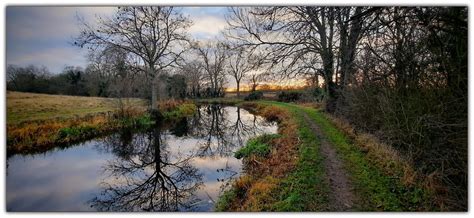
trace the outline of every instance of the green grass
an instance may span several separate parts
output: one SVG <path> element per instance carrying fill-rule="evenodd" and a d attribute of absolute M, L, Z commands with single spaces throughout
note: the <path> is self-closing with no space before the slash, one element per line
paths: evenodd
<path fill-rule="evenodd" d="M 324 171 L 323 160 L 319 153 L 319 142 L 318 140 L 304 120 L 303 115 L 300 108 L 294 105 L 279 102 L 265 101 L 257 101 L 258 104 L 269 106 L 276 106 L 288 111 L 296 122 L 298 126 L 297 132 L 300 140 L 298 147 L 298 159 L 295 168 L 286 176 L 282 178 L 278 178 L 277 186 L 271 190 L 271 199 L 264 199 L 259 208 L 263 208 L 270 211 L 325 211 L 328 207 L 328 197 L 329 187 L 325 179 L 326 175 Z M 252 141 L 245 147 L 252 146 L 252 149 L 244 147 L 242 153 L 246 154 L 258 151 L 268 152 L 260 141 Z M 222 202 L 230 202 L 232 197 L 238 197 L 238 190 L 234 187 L 223 195 L 223 200 L 216 207 L 222 211 L 225 207 Z"/>
<path fill-rule="evenodd" d="M 94 126 L 76 126 L 74 127 L 66 127 L 59 130 L 57 134 L 57 141 L 70 141 L 76 138 L 84 138 L 93 135 L 97 134 L 99 130 L 99 128 Z"/>
<path fill-rule="evenodd" d="M 252 155 L 257 155 L 255 156 L 263 157 L 267 156 L 270 152 L 271 148 L 270 147 L 269 142 L 273 139 L 280 137 L 278 134 L 265 134 L 252 139 L 251 139 L 247 142 L 246 146 L 240 148 L 234 155 L 237 159 L 239 159 L 249 157 Z"/>
<path fill-rule="evenodd" d="M 281 181 L 278 199 L 280 200 L 274 204 L 274 210 L 279 211 L 323 211 L 328 209 L 328 197 L 329 187 L 324 178 L 326 176 L 323 165 L 323 160 L 319 152 L 319 141 L 305 122 L 299 108 L 293 105 L 277 102 L 271 102 L 270 104 L 279 106 L 290 111 L 294 118 L 296 119 L 299 126 L 298 132 L 301 142 L 299 146 L 299 157 L 296 169 L 286 178 Z M 267 104 L 270 102 L 264 102 Z"/>
<path fill-rule="evenodd" d="M 193 115 L 196 112 L 197 108 L 195 104 L 191 103 L 183 103 L 176 108 L 170 111 L 163 112 L 163 115 L 164 119 L 169 120 L 177 119 L 180 118 Z"/>
<path fill-rule="evenodd" d="M 335 147 L 340 157 L 344 160 L 346 168 L 351 175 L 353 183 L 360 198 L 359 210 L 368 211 L 406 211 L 417 210 L 422 200 L 426 194 L 420 188 L 409 188 L 402 185 L 397 178 L 392 178 L 384 174 L 384 172 L 376 166 L 372 165 L 362 151 L 351 143 L 345 135 L 339 130 L 320 112 L 314 109 L 308 108 L 302 109 L 319 125 L 328 139 Z"/>
<path fill-rule="evenodd" d="M 219 198 L 216 203 L 214 207 L 214 210 L 218 212 L 222 212 L 227 211 L 229 206 L 232 202 L 234 200 L 237 198 L 241 198 L 243 196 L 239 196 L 238 193 L 239 190 L 235 187 L 231 187 L 230 189 L 225 191 Z"/>
<path fill-rule="evenodd" d="M 269 101 L 257 101 L 257 103 L 269 106 L 276 106 L 288 110 L 297 122 L 300 141 L 297 166 L 289 175 L 278 182 L 278 187 L 273 190 L 272 202 L 269 210 L 278 211 L 324 211 L 330 208 L 328 196 L 330 190 L 326 178 L 326 173 L 323 166 L 323 158 L 320 154 L 319 148 L 320 142 L 304 118 L 303 113 L 307 114 L 310 119 L 320 126 L 322 132 L 333 146 L 344 163 L 344 167 L 347 171 L 354 187 L 354 192 L 357 198 L 354 210 L 359 211 L 417 211 L 425 205 L 430 203 L 427 192 L 420 188 L 414 187 L 408 187 L 402 184 L 399 178 L 392 177 L 380 167 L 375 164 L 371 159 L 347 138 L 324 114 L 316 109 L 300 106 L 294 104 Z M 228 193 L 225 198 L 237 197 L 234 189 L 232 193 Z"/>
<path fill-rule="evenodd" d="M 91 111 L 101 111 L 105 100 L 102 98 L 46 95 L 29 93 L 9 92 L 9 98 L 7 102 L 9 109 L 8 116 L 17 116 L 19 111 L 25 111 L 20 107 L 32 106 L 26 110 L 31 113 L 19 123 L 19 120 L 8 122 L 7 129 L 7 151 L 9 154 L 42 152 L 63 144 L 75 143 L 125 128 L 142 129 L 150 127 L 154 122 L 146 111 L 140 110 L 132 113 L 127 117 L 109 116 L 105 114 L 101 114 L 87 113 Z M 169 121 L 192 115 L 196 110 L 196 106 L 191 103 L 184 103 L 172 109 L 164 114 L 164 118 Z M 44 115 L 38 116 L 37 113 L 42 113 L 37 110 L 47 104 L 49 107 L 60 108 L 57 104 L 61 104 L 63 108 L 72 107 L 66 110 L 75 111 L 74 116 L 65 116 L 65 110 L 56 117 L 48 116 L 48 119 L 38 120 Z M 87 104 L 87 109 L 83 104 Z M 100 108 L 94 108 L 95 105 Z M 41 104 L 42 106 L 34 105 Z M 75 108 L 76 103 L 78 108 Z"/>

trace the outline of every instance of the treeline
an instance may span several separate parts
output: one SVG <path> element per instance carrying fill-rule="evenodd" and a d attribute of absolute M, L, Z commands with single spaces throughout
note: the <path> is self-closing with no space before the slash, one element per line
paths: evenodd
<path fill-rule="evenodd" d="M 231 14 L 228 18 L 229 29 L 226 34 L 242 46 L 254 52 L 264 54 L 262 62 L 278 76 L 287 77 L 301 76 L 312 77 L 315 85 L 324 87 L 326 111 L 344 117 L 361 130 L 372 133 L 391 145 L 412 161 L 419 171 L 433 179 L 442 182 L 447 189 L 437 189 L 437 196 L 446 196 L 435 200 L 441 208 L 451 210 L 465 210 L 467 206 L 467 124 L 468 82 L 467 59 L 467 17 L 468 9 L 464 7 L 317 7 L 300 6 L 296 7 L 235 7 L 230 9 Z"/>
<path fill-rule="evenodd" d="M 109 70 L 109 74 L 103 71 L 99 71 L 94 65 L 90 65 L 86 68 L 74 66 L 67 66 L 60 74 L 53 74 L 45 67 L 40 67 L 32 65 L 24 66 L 9 65 L 7 68 L 7 90 L 14 91 L 79 96 L 113 97 L 118 98 L 134 97 L 138 98 L 151 99 L 151 83 L 149 78 L 143 73 L 126 70 L 118 74 Z M 192 80 L 183 72 L 175 74 L 163 73 L 157 78 L 159 85 L 158 87 L 160 99 L 178 99 L 216 96 L 216 94 L 212 89 L 206 86 L 203 80 Z M 217 96 L 224 96 L 224 89 L 222 85 L 217 93 Z"/>
<path fill-rule="evenodd" d="M 87 96 L 92 94 L 88 89 L 86 81 L 90 80 L 90 75 L 86 74 L 81 68 L 75 67 L 66 67 L 62 73 L 55 75 L 50 72 L 46 67 L 41 67 L 30 65 L 25 67 L 13 65 L 9 65 L 7 68 L 7 90 L 15 91 L 28 92 L 54 94 L 79 95 Z"/>

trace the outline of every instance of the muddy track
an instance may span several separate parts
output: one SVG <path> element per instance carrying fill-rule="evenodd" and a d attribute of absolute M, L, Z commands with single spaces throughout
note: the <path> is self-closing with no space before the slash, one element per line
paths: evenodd
<path fill-rule="evenodd" d="M 331 143 L 327 139 L 324 135 L 319 127 L 307 114 L 303 112 L 304 119 L 307 122 L 314 133 L 318 138 L 320 142 L 320 150 L 321 154 L 324 158 L 323 162 L 327 176 L 327 181 L 330 187 L 329 200 L 330 207 L 329 210 L 334 211 L 350 211 L 354 208 L 355 196 L 353 192 L 353 186 L 349 178 L 348 174 L 344 168 L 342 160 L 338 156 L 336 151 Z"/>

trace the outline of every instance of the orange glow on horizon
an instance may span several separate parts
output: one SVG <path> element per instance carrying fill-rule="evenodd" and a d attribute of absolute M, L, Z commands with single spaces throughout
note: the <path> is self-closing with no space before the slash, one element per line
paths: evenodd
<path fill-rule="evenodd" d="M 256 89 L 256 90 L 265 91 L 269 91 L 288 90 L 294 90 L 306 88 L 308 86 L 303 82 L 294 82 L 291 84 L 286 85 L 274 84 L 259 84 Z M 251 86 L 249 85 L 241 85 L 240 88 L 240 92 L 247 92 L 251 91 Z M 236 92 L 238 88 L 234 87 L 227 87 L 229 88 L 225 88 L 225 92 Z"/>

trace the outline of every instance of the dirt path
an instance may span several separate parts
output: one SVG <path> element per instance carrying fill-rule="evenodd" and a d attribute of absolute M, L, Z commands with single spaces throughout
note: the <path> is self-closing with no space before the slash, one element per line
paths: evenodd
<path fill-rule="evenodd" d="M 349 211 L 354 207 L 355 196 L 353 192 L 353 187 L 349 179 L 348 175 L 343 166 L 343 162 L 338 158 L 336 150 L 332 146 L 332 145 L 326 138 L 317 124 L 305 113 L 303 113 L 305 120 L 316 135 L 320 141 L 321 145 L 320 150 L 321 153 L 324 158 L 324 166 L 328 177 L 327 179 L 330 186 L 330 193 L 329 199 L 331 207 L 330 210 L 333 211 Z"/>

